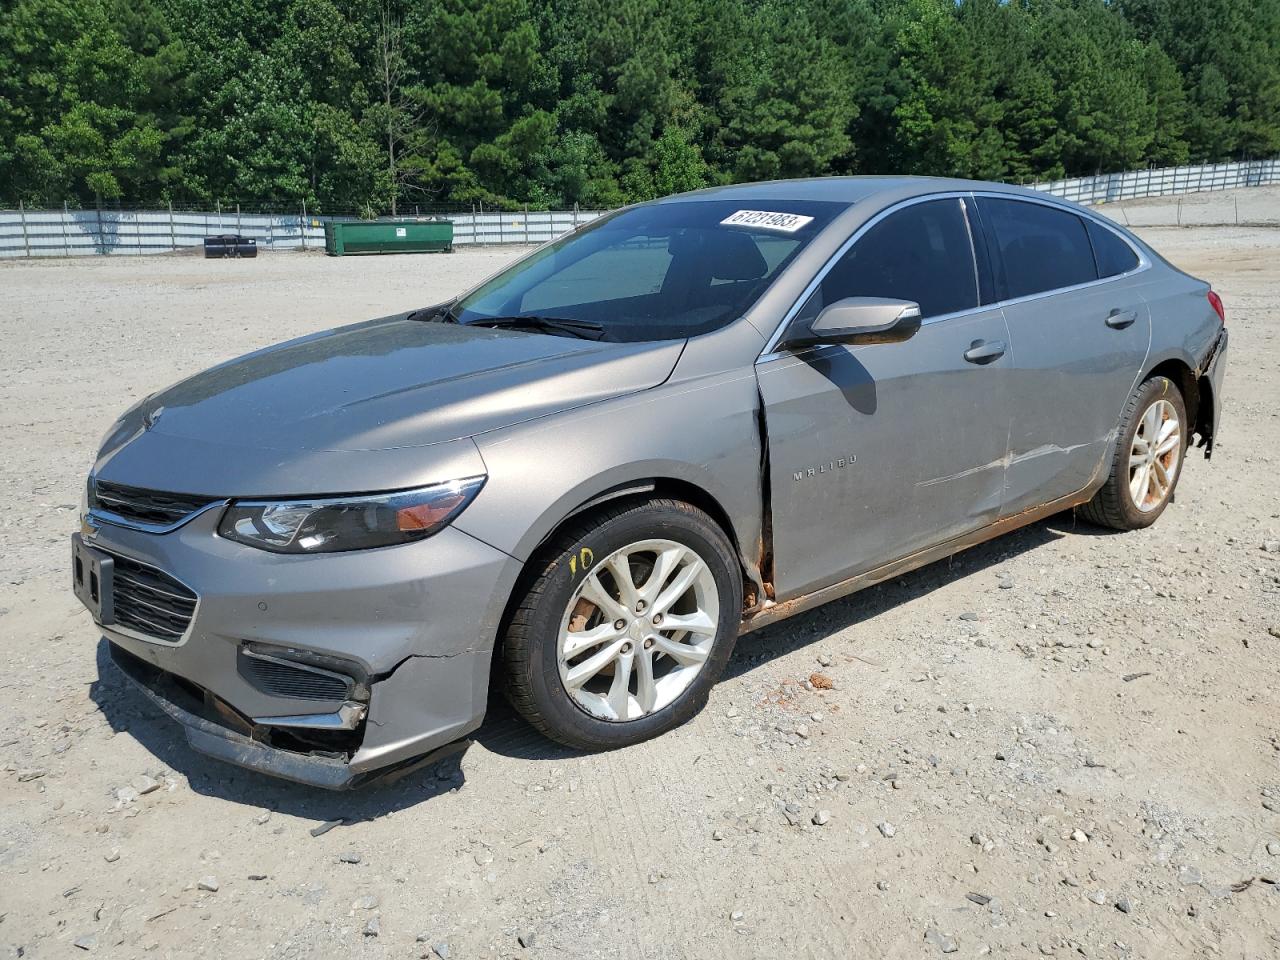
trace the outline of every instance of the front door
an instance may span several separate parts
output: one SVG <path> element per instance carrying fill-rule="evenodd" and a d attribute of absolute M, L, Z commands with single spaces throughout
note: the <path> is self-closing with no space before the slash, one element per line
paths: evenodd
<path fill-rule="evenodd" d="M 782 600 L 801 595 L 981 527 L 997 518 L 1002 502 L 1009 428 L 1008 379 L 1012 360 L 1004 317 L 998 309 L 978 307 L 977 273 L 962 201 L 950 197 L 907 205 L 874 224 L 836 261 L 792 323 L 810 321 L 825 305 L 850 296 L 882 296 L 918 302 L 925 320 L 916 336 L 902 343 L 852 346 L 830 344 L 765 355 L 756 366 L 767 428 L 776 598 Z"/>

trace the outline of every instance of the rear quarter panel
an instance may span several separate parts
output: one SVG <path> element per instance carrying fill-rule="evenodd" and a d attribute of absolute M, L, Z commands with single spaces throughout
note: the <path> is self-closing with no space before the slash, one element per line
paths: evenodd
<path fill-rule="evenodd" d="M 1195 372 L 1200 374 L 1199 366 L 1218 337 L 1222 324 L 1206 298 L 1210 285 L 1204 281 L 1190 276 L 1158 259 L 1151 270 L 1147 271 L 1141 292 L 1149 307 L 1151 316 L 1151 345 L 1146 366 L 1148 371 L 1171 359 L 1181 360 Z"/>

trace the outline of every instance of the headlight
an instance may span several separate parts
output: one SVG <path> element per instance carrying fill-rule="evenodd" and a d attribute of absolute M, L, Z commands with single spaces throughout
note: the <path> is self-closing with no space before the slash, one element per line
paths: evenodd
<path fill-rule="evenodd" d="M 298 554 L 347 551 L 392 545 L 423 539 L 437 532 L 462 511 L 482 487 L 485 477 L 473 477 L 412 490 L 364 496 L 275 501 L 234 501 L 226 510 L 219 525 L 219 536 L 272 552 Z"/>

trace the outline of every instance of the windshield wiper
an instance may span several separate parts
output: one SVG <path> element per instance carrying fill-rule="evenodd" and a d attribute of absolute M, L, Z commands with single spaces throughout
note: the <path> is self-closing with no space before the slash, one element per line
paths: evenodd
<path fill-rule="evenodd" d="M 406 315 L 407 320 L 426 322 L 455 323 L 459 322 L 453 311 L 453 306 L 451 304 L 442 309 L 436 309 L 428 308 L 415 310 Z"/>
<path fill-rule="evenodd" d="M 527 327 L 550 332 L 564 333 L 584 339 L 597 340 L 601 339 L 605 331 L 603 326 L 593 322 L 575 319 L 533 315 L 514 315 L 510 316 L 488 317 L 466 322 L 467 326 L 514 328 Z"/>

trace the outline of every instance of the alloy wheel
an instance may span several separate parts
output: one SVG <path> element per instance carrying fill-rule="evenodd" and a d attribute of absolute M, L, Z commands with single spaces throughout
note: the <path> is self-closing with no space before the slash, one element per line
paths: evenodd
<path fill-rule="evenodd" d="M 1133 438 L 1129 460 L 1129 491 L 1134 504 L 1141 512 L 1149 512 L 1161 506 L 1169 496 L 1177 475 L 1182 449 L 1182 429 L 1175 406 L 1165 398 L 1153 402 L 1143 414 Z"/>
<path fill-rule="evenodd" d="M 636 720 L 669 706 L 690 686 L 710 656 L 719 627 L 720 595 L 710 567 L 691 547 L 669 540 L 652 538 L 619 549 L 591 567 L 569 601 L 559 629 L 558 662 L 562 683 L 577 705 L 596 718 L 612 721 Z"/>

